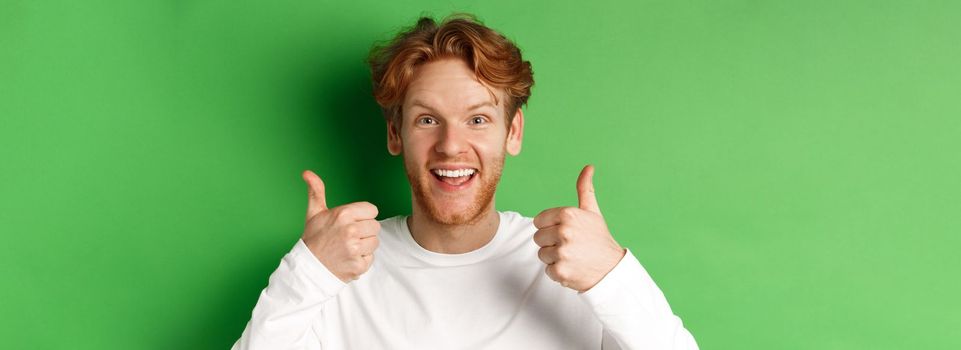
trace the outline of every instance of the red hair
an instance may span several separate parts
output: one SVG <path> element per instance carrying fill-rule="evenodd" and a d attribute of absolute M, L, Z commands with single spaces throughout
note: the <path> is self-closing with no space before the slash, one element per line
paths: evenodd
<path fill-rule="evenodd" d="M 531 64 L 523 59 L 519 48 L 507 38 L 492 29 L 481 24 L 472 14 L 454 14 L 444 19 L 439 25 L 430 17 L 421 17 L 415 26 L 405 29 L 389 42 L 373 47 L 368 58 L 372 76 L 374 98 L 381 107 L 386 120 L 398 124 L 402 115 L 402 103 L 407 89 L 413 77 L 414 71 L 420 65 L 443 58 L 460 58 L 472 68 L 476 76 L 482 83 L 505 91 L 509 99 L 504 103 L 508 124 L 512 121 L 516 110 L 526 104 L 534 81 Z M 496 105 L 498 98 L 492 93 Z"/>

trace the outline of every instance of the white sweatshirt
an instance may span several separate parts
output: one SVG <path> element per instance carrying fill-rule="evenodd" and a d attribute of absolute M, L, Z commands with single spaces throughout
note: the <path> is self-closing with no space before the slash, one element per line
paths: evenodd
<path fill-rule="evenodd" d="M 501 222 L 493 239 L 481 248 L 464 254 L 441 254 L 426 250 L 413 240 L 403 215 L 381 221 L 380 243 L 370 269 L 357 280 L 346 284 L 333 275 L 309 250 L 301 239 L 284 258 L 262 292 L 245 330 L 232 349 L 601 349 L 698 349 L 694 339 L 671 310 L 662 293 L 630 251 L 597 285 L 582 294 L 562 286 L 546 277 L 544 264 L 537 257 L 538 246 L 531 240 L 535 230 L 532 220 L 514 212 L 499 212 Z"/>

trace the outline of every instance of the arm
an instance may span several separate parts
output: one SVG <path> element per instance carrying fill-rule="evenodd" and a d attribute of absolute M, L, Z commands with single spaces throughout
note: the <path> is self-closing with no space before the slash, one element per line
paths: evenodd
<path fill-rule="evenodd" d="M 373 253 L 379 243 L 377 236 L 381 226 L 376 220 L 377 208 L 368 202 L 356 202 L 329 209 L 326 204 L 324 184 L 318 176 L 309 170 L 301 173 L 308 186 L 309 199 L 304 234 L 292 250 L 283 258 L 279 267 L 270 276 L 268 286 L 262 292 L 249 321 L 240 339 L 234 344 L 233 349 L 320 349 L 320 344 L 316 329 L 312 331 L 311 326 L 321 314 L 324 303 L 333 298 L 349 282 L 356 279 L 368 270 L 373 260 Z"/>
<path fill-rule="evenodd" d="M 268 286 L 262 291 L 248 323 L 241 337 L 233 346 L 233 350 L 260 349 L 319 349 L 319 341 L 311 330 L 311 326 L 321 313 L 322 305 L 337 294 L 346 284 L 329 271 L 309 250 L 303 240 L 298 240 L 295 246 L 282 260 L 279 267 L 270 276 Z"/>
<path fill-rule="evenodd" d="M 674 315 L 663 294 L 629 249 L 619 263 L 598 283 L 586 292 L 579 294 L 584 302 L 589 305 L 608 333 L 613 337 L 621 349 L 699 349 L 691 334 L 685 329 L 680 318 Z"/>
<path fill-rule="evenodd" d="M 579 206 L 547 209 L 536 216 L 532 222 L 537 229 L 532 239 L 539 247 L 538 258 L 546 264 L 545 272 L 548 277 L 564 286 L 578 291 L 583 300 L 588 304 L 605 329 L 604 344 L 610 334 L 622 349 L 697 349 L 697 345 L 678 317 L 673 314 L 662 293 L 630 251 L 620 246 L 610 233 L 596 200 L 592 179 L 594 168 L 589 165 L 584 168 L 578 178 L 577 186 Z"/>

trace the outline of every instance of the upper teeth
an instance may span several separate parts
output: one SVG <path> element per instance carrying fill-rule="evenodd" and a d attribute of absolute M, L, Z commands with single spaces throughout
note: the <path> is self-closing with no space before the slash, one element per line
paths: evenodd
<path fill-rule="evenodd" d="M 460 169 L 454 170 L 434 169 L 434 173 L 440 176 L 449 177 L 459 177 L 473 175 L 476 171 L 473 169 Z"/>

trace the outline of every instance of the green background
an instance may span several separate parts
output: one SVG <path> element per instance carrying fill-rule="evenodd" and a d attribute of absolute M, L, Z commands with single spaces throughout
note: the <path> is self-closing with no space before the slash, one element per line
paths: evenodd
<path fill-rule="evenodd" d="M 383 120 L 371 97 L 365 56 L 372 42 L 388 39 L 424 11 L 439 16 L 466 10 L 518 42 L 534 67 L 536 84 L 526 114 L 526 137 L 522 155 L 508 159 L 497 200 L 498 208 L 533 216 L 546 207 L 576 205 L 575 180 L 584 163 L 597 165 L 595 180 L 600 205 L 618 241 L 631 248 L 662 288 L 673 308 L 704 349 L 949 349 L 961 347 L 961 278 L 961 203 L 961 3 L 953 1 L 642 1 L 573 3 L 498 1 L 335 2 L 312 1 L 2 1 L 0 7 L 0 340 L 8 349 L 226 349 L 239 336 L 269 275 L 302 232 L 307 199 L 300 172 L 311 168 L 324 178 L 332 206 L 366 199 L 380 206 L 381 218 L 409 212 L 409 192 L 399 159 L 386 154 Z"/>

